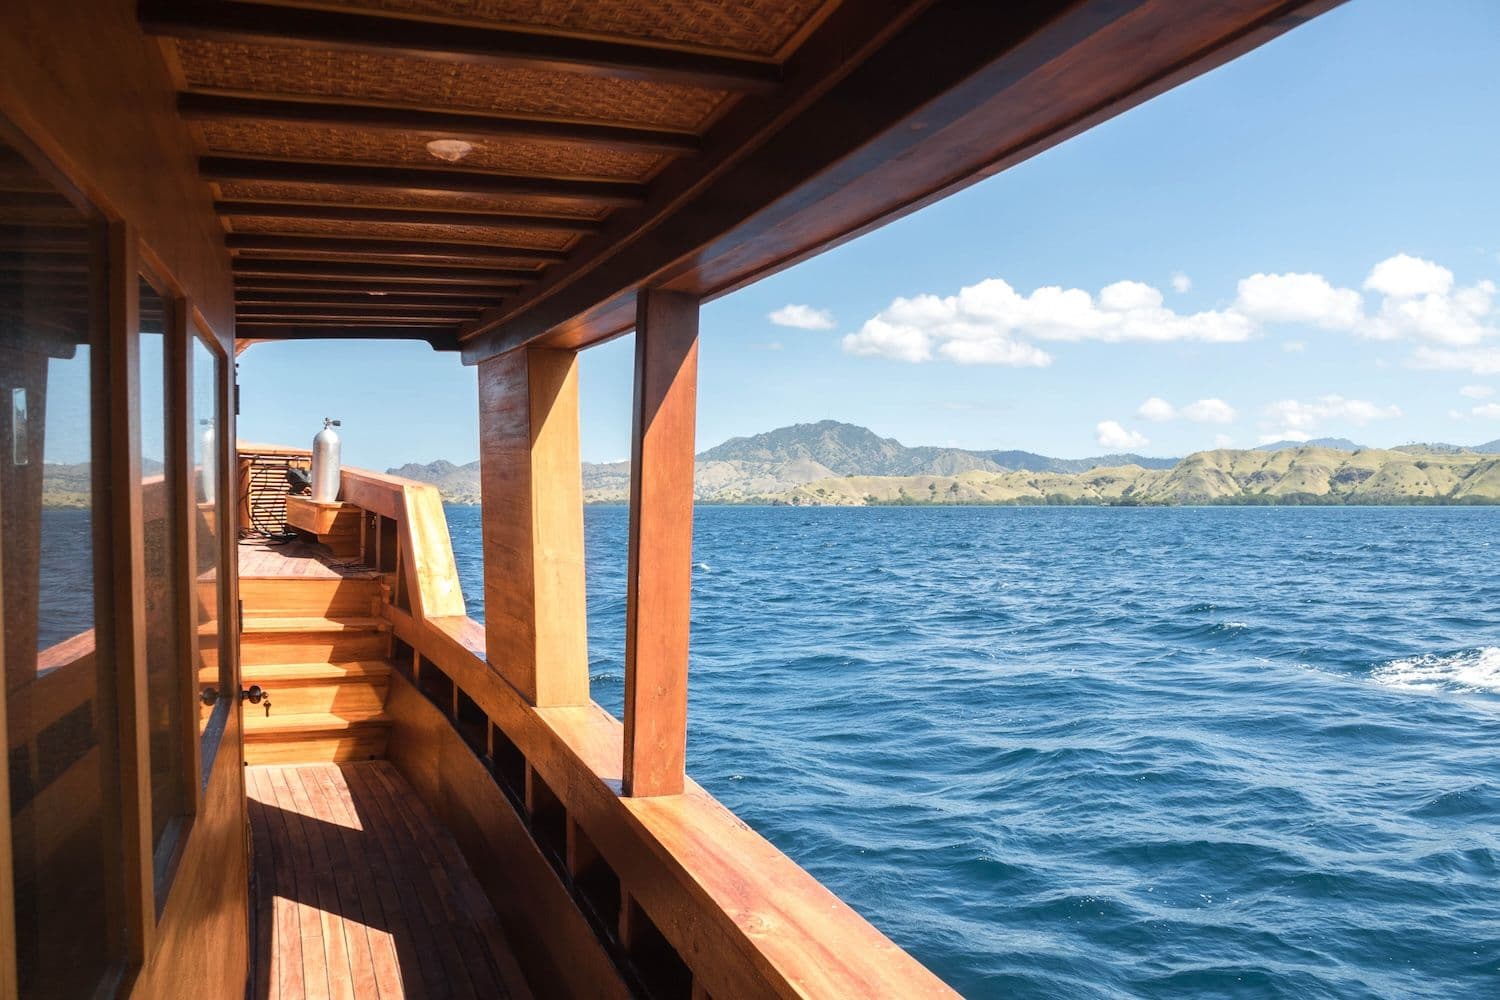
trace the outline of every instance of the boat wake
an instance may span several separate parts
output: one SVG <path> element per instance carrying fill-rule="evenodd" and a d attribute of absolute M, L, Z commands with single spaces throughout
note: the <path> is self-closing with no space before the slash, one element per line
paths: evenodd
<path fill-rule="evenodd" d="M 1464 650 L 1446 655 L 1432 654 L 1392 661 L 1376 668 L 1371 675 L 1377 682 L 1392 687 L 1416 690 L 1500 693 L 1500 647 L 1491 646 Z"/>

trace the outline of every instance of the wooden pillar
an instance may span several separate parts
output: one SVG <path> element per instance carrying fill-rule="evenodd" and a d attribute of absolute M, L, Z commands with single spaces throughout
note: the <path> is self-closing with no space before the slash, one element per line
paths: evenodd
<path fill-rule="evenodd" d="M 643 289 L 638 293 L 637 310 L 627 591 L 623 792 L 628 796 L 678 795 L 684 788 L 691 573 L 698 316 L 698 300 L 679 293 Z"/>
<path fill-rule="evenodd" d="M 581 467 L 578 440 L 578 396 L 576 351 L 524 347 L 481 363 L 479 373 L 486 637 L 488 661 L 536 706 L 583 705 L 589 701 L 584 571 Z"/>
<path fill-rule="evenodd" d="M 139 321 L 139 258 L 135 230 L 118 223 L 109 229 L 108 435 L 109 556 L 115 696 L 120 754 L 119 777 L 124 914 L 115 931 L 123 929 L 125 954 L 131 964 L 143 964 L 151 954 L 156 922 L 154 879 L 146 642 L 144 524 L 142 490 Z"/>

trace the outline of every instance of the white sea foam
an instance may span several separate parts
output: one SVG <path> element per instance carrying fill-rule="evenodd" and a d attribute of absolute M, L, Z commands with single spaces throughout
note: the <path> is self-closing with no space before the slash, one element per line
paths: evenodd
<path fill-rule="evenodd" d="M 1393 661 L 1375 668 L 1372 675 L 1375 680 L 1388 686 L 1416 690 L 1500 693 L 1500 647 L 1484 647 L 1446 655 L 1431 654 Z"/>

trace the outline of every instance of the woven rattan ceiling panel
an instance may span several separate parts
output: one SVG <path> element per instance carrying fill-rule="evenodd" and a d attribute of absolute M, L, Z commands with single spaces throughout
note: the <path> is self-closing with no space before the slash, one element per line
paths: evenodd
<path fill-rule="evenodd" d="M 225 122 L 201 122 L 200 127 L 209 152 L 306 161 L 355 161 L 372 164 L 433 167 L 444 166 L 428 152 L 424 138 L 393 132 L 266 122 Z M 661 154 L 617 151 L 579 144 L 509 139 L 477 142 L 462 163 L 463 169 L 538 176 L 584 177 L 646 181 L 664 160 Z"/>
<path fill-rule="evenodd" d="M 553 215 L 594 220 L 602 218 L 608 210 L 599 206 L 540 198 L 502 197 L 451 193 L 401 192 L 384 189 L 329 185 L 285 183 L 226 181 L 217 184 L 224 199 L 346 204 L 358 206 Z"/>
<path fill-rule="evenodd" d="M 728 96 L 725 92 L 675 85 L 521 68 L 507 68 L 358 53 L 273 46 L 184 40 L 175 43 L 184 79 L 190 88 L 261 92 L 266 94 L 344 98 L 450 110 L 483 110 L 497 113 L 567 118 L 684 130 L 700 130 Z"/>
<path fill-rule="evenodd" d="M 441 19 L 493 26 L 503 25 L 624 38 L 768 57 L 777 55 L 824 6 L 824 0 L 323 0 L 315 6 L 360 10 Z"/>
<path fill-rule="evenodd" d="M 575 234 L 517 229 L 464 226 L 420 225 L 396 223 L 371 223 L 289 218 L 283 219 L 256 217 L 230 217 L 232 231 L 239 233 L 271 233 L 318 236 L 357 237 L 409 240 L 451 241 L 548 249 L 563 249 L 576 239 Z"/>

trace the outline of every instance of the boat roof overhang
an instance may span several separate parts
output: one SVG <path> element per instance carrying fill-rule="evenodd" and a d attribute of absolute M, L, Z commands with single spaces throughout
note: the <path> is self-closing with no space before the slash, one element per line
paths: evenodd
<path fill-rule="evenodd" d="M 578 349 L 632 329 L 636 290 L 649 285 L 711 300 L 1004 169 L 1262 43 L 1339 3 L 1333 0 L 911 0 L 617 0 L 550 5 L 520 0 L 141 0 L 139 24 L 160 40 L 232 257 L 238 342 L 317 338 L 416 338 L 475 362 L 530 342 Z M 472 148 L 457 164 L 437 159 L 426 144 L 435 139 L 463 140 Z"/>

